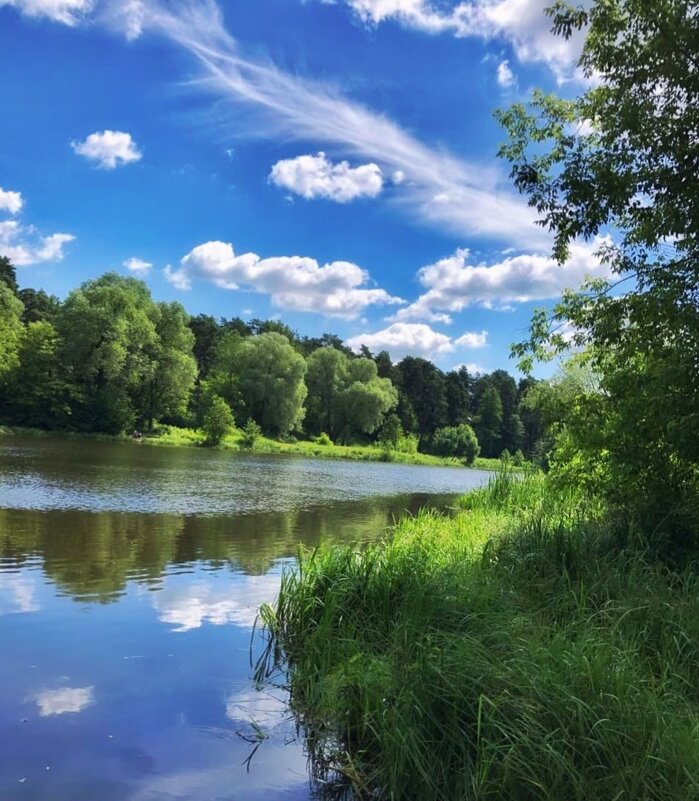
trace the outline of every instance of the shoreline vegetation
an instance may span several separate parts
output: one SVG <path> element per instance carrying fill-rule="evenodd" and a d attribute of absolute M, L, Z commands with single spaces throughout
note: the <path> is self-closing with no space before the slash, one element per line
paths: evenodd
<path fill-rule="evenodd" d="M 260 609 L 269 640 L 256 674 L 261 683 L 281 673 L 289 683 L 292 709 L 306 738 L 316 777 L 337 790 L 350 786 L 356 797 L 427 801 L 482 799 L 595 801 L 697 799 L 699 791 L 699 601 L 696 571 L 669 569 L 643 550 L 623 542 L 628 533 L 614 527 L 588 495 L 558 486 L 541 473 L 530 473 L 521 479 L 505 469 L 485 487 L 462 496 L 455 516 L 426 512 L 400 522 L 384 541 L 366 546 L 324 546 L 301 553 L 299 570 L 285 572 L 277 604 Z"/>
<path fill-rule="evenodd" d="M 288 455 L 301 457 L 374 462 L 384 462 L 413 465 L 451 467 L 466 467 L 477 470 L 494 471 L 502 466 L 502 459 L 476 457 L 474 464 L 465 464 L 464 460 L 452 457 L 442 457 L 417 452 L 408 453 L 387 449 L 379 445 L 352 445 L 326 444 L 304 440 L 285 442 L 258 435 L 252 444 L 245 443 L 245 432 L 241 429 L 234 429 L 212 450 L 227 450 L 247 453 Z M 173 426 L 160 426 L 154 433 L 145 435 L 135 440 L 131 435 L 121 434 L 116 435 L 86 432 L 55 431 L 13 426 L 0 426 L 0 437 L 18 435 L 26 436 L 77 439 L 111 442 L 129 442 L 154 446 L 193 447 L 213 448 L 206 444 L 206 437 L 203 431 Z M 518 466 L 513 465 L 512 470 L 525 470 L 527 465 Z"/>

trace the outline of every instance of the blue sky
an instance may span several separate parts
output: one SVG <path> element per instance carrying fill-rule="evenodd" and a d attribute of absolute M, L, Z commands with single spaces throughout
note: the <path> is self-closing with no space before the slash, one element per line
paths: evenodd
<path fill-rule="evenodd" d="M 494 108 L 525 98 L 533 86 L 573 93 L 579 91 L 574 65 L 578 42 L 565 43 L 548 35 L 544 0 L 464 0 L 458 6 L 421 0 L 219 0 L 0 0 L 0 92 L 5 110 L 0 151 L 0 249 L 17 263 L 20 282 L 63 296 L 81 282 L 111 269 L 145 279 L 157 299 L 181 301 L 191 313 L 282 319 L 303 334 L 337 333 L 351 344 L 429 357 L 445 369 L 461 364 L 510 369 L 509 344 L 525 335 L 532 308 L 552 303 L 565 286 L 577 286 L 585 273 L 600 274 L 592 243 L 578 245 L 565 269 L 551 263 L 548 236 L 532 223 L 532 213 L 509 185 L 506 166 L 495 157 L 503 135 L 492 117 Z"/>

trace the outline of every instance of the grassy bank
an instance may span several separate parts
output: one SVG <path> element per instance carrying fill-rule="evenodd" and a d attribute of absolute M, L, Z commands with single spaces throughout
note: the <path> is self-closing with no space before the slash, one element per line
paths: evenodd
<path fill-rule="evenodd" d="M 236 429 L 224 439 L 218 448 L 258 453 L 270 453 L 296 455 L 311 458 L 327 458 L 359 461 L 388 462 L 407 464 L 459 467 L 465 466 L 460 460 L 420 453 L 405 453 L 393 450 L 387 451 L 379 446 L 321 444 L 310 441 L 285 442 L 261 436 L 256 439 L 252 446 L 244 445 L 244 435 L 241 429 Z M 163 426 L 154 433 L 144 436 L 141 442 L 150 445 L 191 446 L 204 446 L 204 435 L 200 430 Z M 47 432 L 42 430 L 12 427 L 0 427 L 0 434 L 20 434 L 38 436 L 66 436 L 107 441 L 133 441 L 130 435 L 111 435 L 84 433 Z M 471 467 L 475 469 L 496 470 L 501 464 L 499 459 L 478 458 Z"/>
<path fill-rule="evenodd" d="M 307 733 L 317 769 L 326 775 L 339 774 L 352 784 L 359 796 L 404 801 L 638 801 L 699 799 L 699 585 L 695 572 L 674 573 L 619 545 L 599 514 L 573 495 L 554 492 L 540 475 L 516 481 L 507 475 L 463 499 L 461 511 L 452 519 L 427 513 L 401 522 L 387 541 L 362 548 L 322 548 L 304 556 L 298 573 L 286 573 L 277 607 L 262 610 L 272 634 L 267 664 L 288 667 L 293 707 Z"/>

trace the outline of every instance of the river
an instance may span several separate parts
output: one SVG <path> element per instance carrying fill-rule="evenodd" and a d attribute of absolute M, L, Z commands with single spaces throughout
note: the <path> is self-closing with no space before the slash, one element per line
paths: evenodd
<path fill-rule="evenodd" d="M 274 599 L 282 570 L 293 567 L 299 543 L 311 547 L 325 540 L 345 542 L 378 538 L 395 519 L 426 505 L 446 508 L 456 495 L 487 480 L 487 473 L 464 469 L 323 460 L 57 438 L 29 438 L 0 436 L 0 800 L 9 801 L 306 801 L 315 797 L 302 744 L 297 738 L 282 689 L 256 690 L 251 680 L 250 649 L 252 627 L 260 604 Z M 246 765 L 259 730 L 267 737 Z"/>

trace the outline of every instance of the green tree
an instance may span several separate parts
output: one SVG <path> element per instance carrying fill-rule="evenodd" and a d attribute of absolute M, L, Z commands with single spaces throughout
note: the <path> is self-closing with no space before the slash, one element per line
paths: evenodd
<path fill-rule="evenodd" d="M 429 437 L 435 429 L 444 426 L 447 421 L 447 407 L 445 377 L 443 372 L 428 360 L 416 357 L 406 357 L 396 367 L 396 377 L 399 391 L 409 403 L 399 406 L 402 412 L 403 427 L 408 431 L 417 430 L 421 437 Z M 413 411 L 417 425 L 416 429 L 411 428 L 408 421 L 409 409 Z"/>
<path fill-rule="evenodd" d="M 14 266 L 9 258 L 5 256 L 0 256 L 0 284 L 4 284 L 17 297 L 19 289 L 16 276 L 16 271 Z"/>
<path fill-rule="evenodd" d="M 305 379 L 308 390 L 306 401 L 306 415 L 304 421 L 307 432 L 315 435 L 326 432 L 334 441 L 338 433 L 338 397 L 346 387 L 348 375 L 348 358 L 344 353 L 332 347 L 322 347 L 311 353 L 307 360 L 307 370 Z"/>
<path fill-rule="evenodd" d="M 473 429 L 467 423 L 462 423 L 457 426 L 445 427 L 438 429 L 433 436 L 432 445 L 432 452 L 438 455 L 463 458 L 466 464 L 473 464 L 480 451 L 478 439 Z"/>
<path fill-rule="evenodd" d="M 157 303 L 158 314 L 156 324 L 157 341 L 148 355 L 150 363 L 144 370 L 140 386 L 135 392 L 136 408 L 140 423 L 152 430 L 155 419 L 168 418 L 181 419 L 186 413 L 189 399 L 197 377 L 197 364 L 192 352 L 194 336 L 188 325 L 188 315 L 180 303 Z"/>
<path fill-rule="evenodd" d="M 23 310 L 23 305 L 7 284 L 0 280 L 0 382 L 18 364 L 18 352 L 22 331 L 21 315 Z"/>
<path fill-rule="evenodd" d="M 230 408 L 224 399 L 214 394 L 210 399 L 209 405 L 204 417 L 202 428 L 206 438 L 206 443 L 213 446 L 218 445 L 232 429 L 234 425 L 234 418 Z"/>
<path fill-rule="evenodd" d="M 376 364 L 371 358 L 360 358 L 349 361 L 346 376 L 346 385 L 337 399 L 338 410 L 336 416 L 339 420 L 340 436 L 346 441 L 351 441 L 359 434 L 372 434 L 380 428 L 386 414 L 396 406 L 399 397 L 389 378 L 379 378 Z"/>
<path fill-rule="evenodd" d="M 61 308 L 55 325 L 62 340 L 61 356 L 72 378 L 81 390 L 84 401 L 78 413 L 79 423 L 84 429 L 116 433 L 133 426 L 139 411 L 136 402 L 142 398 L 144 381 L 152 380 L 156 368 L 155 361 L 159 348 L 158 324 L 161 314 L 144 282 L 109 272 L 100 278 L 88 281 L 71 292 Z"/>
<path fill-rule="evenodd" d="M 511 162 L 514 182 L 539 212 L 541 223 L 553 233 L 555 258 L 565 263 L 573 241 L 613 232 L 613 239 L 599 240 L 599 254 L 612 276 L 609 281 L 590 282 L 579 291 L 568 292 L 550 315 L 539 311 L 533 321 L 531 338 L 514 349 L 526 368 L 535 359 L 566 349 L 563 329 L 573 331 L 573 344 L 585 350 L 593 370 L 600 375 L 601 393 L 587 397 L 568 424 L 568 450 L 584 478 L 594 478 L 597 490 L 652 536 L 658 547 L 680 548 L 699 539 L 699 370 L 699 192 L 696 135 L 699 124 L 699 16 L 694 3 L 683 0 L 597 0 L 588 11 L 558 1 L 551 11 L 554 33 L 568 38 L 577 27 L 588 31 L 579 66 L 588 77 L 596 77 L 591 88 L 572 101 L 536 92 L 530 106 L 516 105 L 498 115 L 510 137 L 500 153 Z M 614 288 L 624 280 L 623 294 Z"/>
<path fill-rule="evenodd" d="M 58 359 L 60 340 L 55 328 L 48 321 L 31 322 L 21 333 L 18 350 L 18 362 L 7 378 L 11 389 L 3 405 L 14 424 L 48 429 L 67 426 L 70 421 L 71 407 L 76 395 L 75 387 L 70 383 Z"/>
<path fill-rule="evenodd" d="M 447 419 L 450 425 L 454 426 L 467 421 L 471 414 L 473 385 L 473 380 L 465 366 L 461 366 L 458 370 L 452 370 L 446 376 L 446 383 Z"/>
<path fill-rule="evenodd" d="M 22 321 L 25 325 L 34 322 L 44 321 L 54 323 L 58 313 L 60 305 L 58 298 L 52 295 L 48 295 L 44 290 L 36 290 L 32 288 L 26 288 L 19 290 L 18 295 L 24 306 L 24 310 L 22 316 Z"/>
<path fill-rule="evenodd" d="M 305 360 L 292 346 L 286 336 L 272 331 L 248 338 L 242 344 L 240 350 L 240 389 L 247 413 L 268 433 L 275 435 L 284 435 L 300 425 L 304 412 L 303 404 L 307 391 L 304 379 L 306 368 Z"/>
<path fill-rule="evenodd" d="M 379 440 L 383 446 L 389 449 L 395 449 L 397 448 L 404 433 L 400 422 L 400 418 L 395 414 L 387 415 L 381 428 Z"/>
<path fill-rule="evenodd" d="M 478 406 L 475 430 L 483 455 L 490 458 L 499 456 L 502 446 L 502 431 L 503 409 L 500 396 L 495 386 L 490 385 L 483 393 Z"/>

